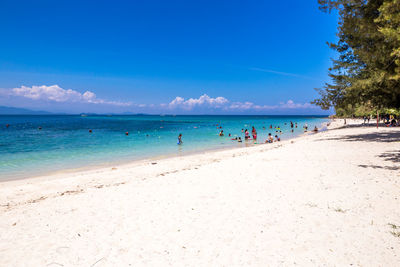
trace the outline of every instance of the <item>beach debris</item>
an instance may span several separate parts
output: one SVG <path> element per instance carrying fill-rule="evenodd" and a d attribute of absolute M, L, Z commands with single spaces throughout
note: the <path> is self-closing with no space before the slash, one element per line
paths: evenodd
<path fill-rule="evenodd" d="M 104 259 L 106 259 L 104 257 L 100 259 L 96 261 L 96 262 L 91 265 L 91 267 L 95 266 L 95 265 Z"/>
<path fill-rule="evenodd" d="M 392 231 L 390 232 L 393 236 L 398 237 L 400 238 L 400 227 L 399 225 L 391 224 L 393 223 L 388 223 L 388 224 L 392 229 Z"/>
<path fill-rule="evenodd" d="M 317 204 L 309 202 L 310 203 L 306 203 L 305 205 L 312 208 L 318 207 Z"/>
<path fill-rule="evenodd" d="M 158 163 L 156 162 L 151 162 L 152 165 L 156 165 Z"/>
<path fill-rule="evenodd" d="M 116 169 L 118 168 L 114 167 L 110 170 L 118 170 Z"/>
<path fill-rule="evenodd" d="M 68 190 L 64 192 L 60 193 L 60 197 L 61 196 L 68 194 L 75 194 L 83 192 L 83 189 L 79 189 L 81 190 Z"/>
<path fill-rule="evenodd" d="M 335 208 L 334 211 L 342 213 L 344 213 L 348 210 L 344 210 L 340 208 Z"/>
<path fill-rule="evenodd" d="M 48 197 L 42 196 L 40 198 L 27 201 L 27 203 L 36 203 L 40 201 L 44 200 Z"/>

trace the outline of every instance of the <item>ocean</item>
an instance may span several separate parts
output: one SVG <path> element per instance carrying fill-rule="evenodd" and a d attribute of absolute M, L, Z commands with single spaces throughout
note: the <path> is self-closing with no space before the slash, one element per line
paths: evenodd
<path fill-rule="evenodd" d="M 162 156 L 182 155 L 186 153 L 193 153 L 206 150 L 253 145 L 255 141 L 251 140 L 240 143 L 230 139 L 239 136 L 244 139 L 243 129 L 248 129 L 251 135 L 252 125 L 256 128 L 258 134 L 257 143 L 263 143 L 267 137 L 268 133 L 277 134 L 284 140 L 295 137 L 303 133 L 303 125 L 308 124 L 310 130 L 315 126 L 319 127 L 329 119 L 322 116 L 164 116 L 153 115 L 116 116 L 44 115 L 0 115 L 0 181 L 32 177 L 46 174 L 62 170 L 103 166 Z M 182 133 L 183 145 L 177 145 L 178 133 Z M 291 133 L 290 122 L 297 123 L 298 127 Z M 273 128 L 280 126 L 282 133 L 276 133 L 275 128 L 269 129 L 271 124 Z M 222 138 L 218 134 L 222 129 L 225 134 Z"/>

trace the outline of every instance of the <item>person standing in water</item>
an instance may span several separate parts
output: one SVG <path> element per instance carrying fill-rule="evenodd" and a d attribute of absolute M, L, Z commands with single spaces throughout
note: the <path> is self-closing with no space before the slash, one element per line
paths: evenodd
<path fill-rule="evenodd" d="M 255 141 L 257 138 L 257 134 L 256 130 L 254 126 L 252 126 L 252 136 Z"/>
<path fill-rule="evenodd" d="M 182 134 L 180 133 L 178 137 L 178 143 L 176 144 L 181 145 L 183 143 L 182 138 Z"/>
<path fill-rule="evenodd" d="M 248 130 L 246 128 L 245 133 L 245 140 L 249 139 L 250 138 Z"/>

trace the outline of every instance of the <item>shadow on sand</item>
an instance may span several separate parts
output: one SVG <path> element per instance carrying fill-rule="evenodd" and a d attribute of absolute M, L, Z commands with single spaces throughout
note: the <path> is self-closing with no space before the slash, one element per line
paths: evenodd
<path fill-rule="evenodd" d="M 370 165 L 358 165 L 359 167 L 368 168 L 378 169 L 393 170 L 399 170 L 400 168 L 399 164 L 397 163 L 400 163 L 400 150 L 398 151 L 391 151 L 383 153 L 382 154 L 377 156 L 377 157 L 382 158 L 385 160 L 383 161 L 388 161 L 397 164 L 397 166 L 388 166 Z"/>
<path fill-rule="evenodd" d="M 359 167 L 366 168 L 380 169 L 389 170 L 393 171 L 400 170 L 400 165 L 399 167 L 400 159 L 400 150 L 396 151 L 391 151 L 383 153 L 376 157 L 383 158 L 384 161 L 389 161 L 396 164 L 398 166 L 388 166 L 370 165 L 358 165 Z"/>
<path fill-rule="evenodd" d="M 366 168 L 380 169 L 391 170 L 399 170 L 400 168 L 400 167 L 392 166 L 386 166 L 370 165 L 358 165 L 359 167 Z"/>
<path fill-rule="evenodd" d="M 348 141 L 352 141 L 379 142 L 386 143 L 395 142 L 399 142 L 400 140 L 400 127 L 396 127 L 390 132 L 379 132 L 363 134 L 352 135 L 340 136 L 341 137 L 324 138 L 318 139 L 318 141 L 333 140 Z M 343 127 L 339 129 L 348 128 L 362 128 L 367 126 L 359 125 L 348 125 L 350 126 Z M 334 129 L 330 131 L 335 131 L 335 129 Z"/>
<path fill-rule="evenodd" d="M 348 142 L 368 142 L 389 143 L 400 142 L 400 127 L 395 127 L 390 132 L 386 131 L 380 133 L 378 129 L 377 132 L 371 133 L 352 135 L 348 135 L 329 138 L 324 138 L 318 139 L 318 141 L 331 140 L 338 140 Z M 398 166 L 390 166 L 368 165 L 358 165 L 359 167 L 366 168 L 380 169 L 391 170 L 400 170 L 400 150 L 391 150 L 376 156 L 388 162 L 393 163 Z M 348 125 L 339 129 L 348 128 L 357 128 L 370 127 L 372 126 L 358 125 Z M 331 130 L 335 132 L 335 129 Z M 382 125 L 381 127 L 386 127 Z"/>
<path fill-rule="evenodd" d="M 384 159 L 386 161 L 390 161 L 394 163 L 400 163 L 400 150 L 398 151 L 392 151 L 386 152 L 380 155 L 379 157 Z"/>

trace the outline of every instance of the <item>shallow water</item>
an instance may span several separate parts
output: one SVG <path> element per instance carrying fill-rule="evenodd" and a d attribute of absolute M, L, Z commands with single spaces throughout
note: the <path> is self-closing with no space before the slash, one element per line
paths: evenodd
<path fill-rule="evenodd" d="M 0 119 L 0 180 L 5 180 L 30 177 L 67 169 L 95 166 L 107 163 L 124 162 L 164 155 L 177 155 L 209 149 L 244 146 L 255 142 L 253 140 L 241 143 L 232 140 L 228 135 L 245 137 L 240 129 L 248 129 L 251 135 L 251 125 L 257 129 L 259 142 L 265 141 L 268 133 L 276 134 L 274 129 L 269 129 L 270 125 L 281 127 L 282 132 L 280 136 L 283 140 L 297 136 L 303 132 L 302 126 L 307 123 L 310 128 L 320 125 L 328 120 L 320 116 L 89 116 L 85 117 L 68 115 L 24 116 L 8 116 L 2 115 Z M 294 128 L 294 134 L 290 130 L 290 121 L 297 122 L 298 128 Z M 177 145 L 177 137 L 180 132 L 183 136 L 183 145 Z M 225 134 L 224 138 L 218 135 L 220 125 Z"/>

